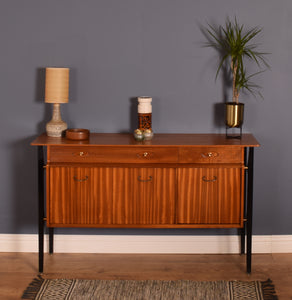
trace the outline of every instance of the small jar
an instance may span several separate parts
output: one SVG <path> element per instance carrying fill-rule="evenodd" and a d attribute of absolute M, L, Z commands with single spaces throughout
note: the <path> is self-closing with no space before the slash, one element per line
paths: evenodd
<path fill-rule="evenodd" d="M 134 132 L 134 138 L 138 141 L 142 141 L 144 138 L 143 131 L 139 129 L 136 129 Z"/>
<path fill-rule="evenodd" d="M 141 96 L 139 97 L 138 98 L 138 128 L 141 130 L 152 129 L 152 106 L 151 101 L 152 103 L 152 99 L 151 97 Z"/>
<path fill-rule="evenodd" d="M 147 140 L 151 140 L 153 138 L 154 134 L 152 130 L 150 129 L 146 129 L 145 131 L 144 129 L 143 136 L 144 134 L 144 139 Z"/>

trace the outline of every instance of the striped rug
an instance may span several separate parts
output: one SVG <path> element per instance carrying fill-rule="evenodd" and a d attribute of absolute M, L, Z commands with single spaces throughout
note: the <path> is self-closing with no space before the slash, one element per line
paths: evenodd
<path fill-rule="evenodd" d="M 146 281 L 124 280 L 95 280 L 73 279 L 45 279 L 38 277 L 30 284 L 24 293 L 21 299 L 64 300 L 72 299 L 75 300 L 83 300 L 87 299 L 94 300 L 181 300 L 240 300 L 248 299 L 263 300 L 269 300 L 278 299 L 275 293 L 274 287 L 270 279 L 264 282 L 256 281 L 225 281 L 203 282 L 185 280 L 173 281 L 145 280 Z"/>

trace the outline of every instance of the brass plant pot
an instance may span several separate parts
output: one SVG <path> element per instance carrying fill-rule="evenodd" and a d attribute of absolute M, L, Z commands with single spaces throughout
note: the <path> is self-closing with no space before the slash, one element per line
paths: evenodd
<path fill-rule="evenodd" d="M 236 128 L 241 128 L 243 123 L 244 108 L 244 104 L 242 103 L 241 103 L 230 102 L 225 104 L 226 110 L 226 119 L 225 121 L 227 126 L 231 128 L 238 127 Z"/>

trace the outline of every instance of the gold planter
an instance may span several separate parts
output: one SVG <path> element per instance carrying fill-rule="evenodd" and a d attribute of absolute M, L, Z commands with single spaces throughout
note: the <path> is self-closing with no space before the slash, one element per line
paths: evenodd
<path fill-rule="evenodd" d="M 226 121 L 226 126 L 230 128 L 235 128 L 233 127 L 241 128 L 243 123 L 244 108 L 244 104 L 243 103 L 239 103 L 231 102 L 225 104 L 226 110 L 226 118 L 225 123 Z"/>

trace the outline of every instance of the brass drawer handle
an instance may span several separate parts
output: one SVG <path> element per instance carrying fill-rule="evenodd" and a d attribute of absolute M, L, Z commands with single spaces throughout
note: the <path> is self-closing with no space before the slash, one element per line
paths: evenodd
<path fill-rule="evenodd" d="M 153 154 L 154 153 L 150 152 L 145 151 L 145 152 L 138 153 L 136 154 L 138 158 L 143 158 L 147 159 L 152 158 Z"/>
<path fill-rule="evenodd" d="M 77 151 L 75 152 L 74 152 L 71 154 L 75 157 L 86 158 L 88 156 L 88 152 L 84 151 Z"/>
<path fill-rule="evenodd" d="M 211 158 L 219 156 L 218 155 L 218 153 L 216 152 L 208 152 L 206 153 L 201 153 L 201 156 L 204 158 Z"/>
<path fill-rule="evenodd" d="M 141 176 L 139 176 L 137 177 L 138 181 L 143 182 L 148 182 L 152 181 L 153 177 L 151 176 L 147 177 L 149 178 L 145 180 L 141 179 Z"/>
<path fill-rule="evenodd" d="M 203 181 L 208 182 L 214 182 L 218 179 L 217 178 L 216 176 L 213 176 L 213 179 L 207 179 L 206 176 L 203 176 L 202 179 Z"/>
<path fill-rule="evenodd" d="M 84 182 L 88 180 L 90 178 L 88 176 L 84 176 L 86 177 L 82 179 L 78 179 L 77 176 L 75 176 L 73 177 L 74 181 L 79 182 Z"/>

